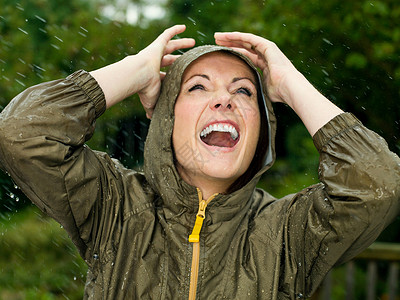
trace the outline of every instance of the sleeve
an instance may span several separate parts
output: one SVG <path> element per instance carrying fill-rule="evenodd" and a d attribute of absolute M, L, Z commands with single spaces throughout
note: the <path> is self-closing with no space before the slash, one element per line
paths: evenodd
<path fill-rule="evenodd" d="M 116 200 L 121 199 L 122 189 L 117 183 L 120 179 L 112 161 L 108 156 L 93 151 L 83 144 L 93 135 L 96 120 L 105 110 L 105 99 L 101 89 L 93 77 L 85 71 L 78 71 L 64 79 L 45 83 L 29 88 L 14 98 L 0 114 L 0 167 L 9 174 L 31 201 L 65 228 L 85 260 L 89 263 L 89 248 L 99 241 L 100 231 L 105 229 L 105 222 L 114 222 L 106 219 L 99 211 L 107 209 L 109 216 L 117 215 L 118 203 L 107 201 L 112 198 Z"/>
<path fill-rule="evenodd" d="M 351 259 L 371 244 L 394 218 L 400 213 L 400 162 L 399 157 L 390 151 L 385 140 L 372 131 L 368 130 L 352 114 L 346 113 L 336 117 L 317 132 L 314 137 L 314 142 L 320 154 L 319 176 L 321 183 L 311 187 L 294 196 L 288 209 L 288 216 L 286 220 L 287 236 L 286 235 L 287 250 L 292 260 L 286 263 L 303 275 L 298 280 L 304 283 L 308 292 L 315 290 L 327 272 L 335 265 Z"/>

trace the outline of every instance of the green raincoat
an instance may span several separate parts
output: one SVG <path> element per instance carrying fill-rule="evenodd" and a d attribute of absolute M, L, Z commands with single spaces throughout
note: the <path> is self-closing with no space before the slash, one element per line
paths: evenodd
<path fill-rule="evenodd" d="M 179 176 L 175 167 L 171 139 L 174 121 L 174 103 L 180 88 L 180 79 L 185 68 L 197 57 L 207 52 L 222 50 L 218 47 L 200 47 L 186 53 L 171 67 L 163 84 L 162 92 L 152 119 L 145 147 L 145 172 L 141 173 L 127 169 L 104 153 L 93 151 L 83 144 L 93 135 L 96 120 L 105 110 L 105 98 L 96 81 L 86 71 L 79 71 L 62 80 L 45 83 L 29 88 L 16 97 L 0 114 L 0 167 L 11 175 L 15 182 L 39 208 L 63 225 L 89 267 L 84 299 L 188 299 L 189 295 L 194 248 L 198 249 L 198 273 L 195 289 L 196 299 L 299 299 L 312 294 L 332 267 L 353 257 L 373 242 L 384 228 L 398 215 L 400 208 L 400 159 L 389 151 L 385 141 L 375 133 L 367 129 L 353 116 L 347 113 L 337 116 L 317 132 L 313 138 L 320 155 L 319 173 L 321 182 L 292 195 L 278 199 L 255 187 L 259 178 L 272 164 L 274 159 L 275 120 L 270 102 L 266 102 L 269 124 L 269 145 L 264 164 L 257 166 L 259 170 L 246 185 L 230 194 L 217 196 L 208 203 L 198 242 L 189 242 L 188 238 L 194 227 L 199 206 L 197 189 L 185 183 Z"/>

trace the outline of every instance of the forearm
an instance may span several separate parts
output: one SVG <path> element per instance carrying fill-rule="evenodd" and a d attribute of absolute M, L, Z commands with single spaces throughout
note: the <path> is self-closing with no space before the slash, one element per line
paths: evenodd
<path fill-rule="evenodd" d="M 108 108 L 114 105 L 128 97 L 138 92 L 142 87 L 146 85 L 147 77 L 142 75 L 145 73 L 140 71 L 146 67 L 145 60 L 140 58 L 140 54 L 129 56 L 117 62 L 99 69 L 89 72 L 96 80 L 104 93 L 107 107 Z"/>
<path fill-rule="evenodd" d="M 301 119 L 311 135 L 312 136 L 323 126 L 335 117 L 344 112 L 325 97 L 310 83 L 307 80 L 301 73 L 297 72 L 297 74 L 293 74 L 289 82 L 286 94 L 282 97 L 286 98 L 286 102 L 296 113 Z"/>

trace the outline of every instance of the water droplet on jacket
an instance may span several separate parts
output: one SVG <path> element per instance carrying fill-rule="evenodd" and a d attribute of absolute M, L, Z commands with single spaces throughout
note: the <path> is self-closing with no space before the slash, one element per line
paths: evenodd
<path fill-rule="evenodd" d="M 298 293 L 297 296 L 298 299 L 302 299 L 304 297 L 302 293 Z"/>
<path fill-rule="evenodd" d="M 94 254 L 93 257 L 95 260 L 98 260 L 99 258 L 98 254 Z"/>

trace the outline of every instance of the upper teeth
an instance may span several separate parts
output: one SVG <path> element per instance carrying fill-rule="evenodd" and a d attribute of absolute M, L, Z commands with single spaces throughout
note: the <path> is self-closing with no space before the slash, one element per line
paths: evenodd
<path fill-rule="evenodd" d="M 211 125 L 210 125 L 204 129 L 202 131 L 200 134 L 201 137 L 205 137 L 210 133 L 214 131 L 223 132 L 228 132 L 230 133 L 233 140 L 236 140 L 238 137 L 238 133 L 236 129 L 232 125 L 224 124 L 213 124 Z"/>

